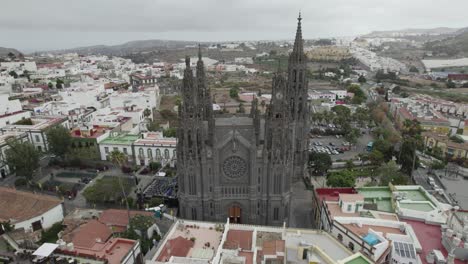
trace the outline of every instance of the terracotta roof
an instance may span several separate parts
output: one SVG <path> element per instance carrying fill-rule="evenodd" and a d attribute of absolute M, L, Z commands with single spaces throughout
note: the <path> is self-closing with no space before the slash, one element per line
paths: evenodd
<path fill-rule="evenodd" d="M 253 231 L 237 230 L 229 230 L 227 234 L 226 240 L 223 246 L 224 249 L 235 249 L 240 248 L 243 250 L 251 250 L 252 244 L 252 239 Z"/>
<path fill-rule="evenodd" d="M 350 202 L 360 201 L 364 201 L 364 196 L 361 194 L 347 194 L 341 193 L 340 192 L 339 197 L 341 201 Z"/>
<path fill-rule="evenodd" d="M 161 261 L 165 262 L 172 256 L 182 257 L 186 257 L 191 248 L 193 247 L 194 243 L 193 241 L 186 239 L 181 236 L 179 236 L 175 238 L 167 241 L 163 249 L 157 259 L 157 261 Z"/>
<path fill-rule="evenodd" d="M 277 253 L 281 252 L 285 252 L 285 241 L 283 240 L 275 240 L 273 241 L 265 241 L 263 244 L 263 254 L 266 255 L 277 255 Z"/>
<path fill-rule="evenodd" d="M 240 256 L 245 257 L 245 264 L 253 264 L 253 257 L 254 253 L 252 252 L 251 252 L 242 251 L 237 254 Z"/>
<path fill-rule="evenodd" d="M 10 188 L 0 187 L 0 221 L 12 221 L 12 223 L 23 221 L 43 214 L 53 208 L 61 204 L 63 201 L 53 196 L 25 192 Z"/>
<path fill-rule="evenodd" d="M 68 242 L 72 242 L 75 247 L 89 249 L 93 248 L 96 243 L 104 243 L 111 237 L 112 233 L 111 229 L 105 224 L 97 220 L 94 219 L 80 226 L 69 234 L 63 236 L 63 239 Z"/>
<path fill-rule="evenodd" d="M 128 215 L 126 210 L 113 209 L 109 209 L 104 211 L 103 211 L 99 218 L 99 221 L 109 226 L 126 227 L 127 227 L 128 223 Z M 153 216 L 153 213 L 144 211 L 130 211 L 130 217 L 133 217 L 137 215 Z"/>

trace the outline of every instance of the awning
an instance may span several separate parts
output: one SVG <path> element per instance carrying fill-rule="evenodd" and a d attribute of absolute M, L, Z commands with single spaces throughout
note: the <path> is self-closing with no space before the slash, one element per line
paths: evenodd
<path fill-rule="evenodd" d="M 33 254 L 33 255 L 37 256 L 46 257 L 50 256 L 53 252 L 59 245 L 57 244 L 49 243 L 45 243 L 39 247 Z"/>

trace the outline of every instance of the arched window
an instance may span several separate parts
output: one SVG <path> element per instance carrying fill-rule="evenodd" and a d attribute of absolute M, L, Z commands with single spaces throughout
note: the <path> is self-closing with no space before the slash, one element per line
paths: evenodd
<path fill-rule="evenodd" d="M 343 238 L 342 234 L 338 234 L 338 236 L 337 237 L 340 242 L 343 242 Z"/>
<path fill-rule="evenodd" d="M 161 153 L 160 149 L 156 149 L 156 158 L 159 158 L 157 159 L 161 158 Z"/>
<path fill-rule="evenodd" d="M 144 152 L 143 148 L 140 148 L 139 150 L 139 154 L 140 156 L 144 156 Z"/>
<path fill-rule="evenodd" d="M 164 152 L 165 159 L 169 159 L 170 158 L 169 151 L 168 149 L 165 149 Z"/>
<path fill-rule="evenodd" d="M 153 157 L 152 150 L 153 149 L 148 148 L 147 151 L 147 155 L 150 159 L 151 158 Z"/>
<path fill-rule="evenodd" d="M 173 158 L 176 158 L 176 149 L 174 149 L 173 152 Z"/>

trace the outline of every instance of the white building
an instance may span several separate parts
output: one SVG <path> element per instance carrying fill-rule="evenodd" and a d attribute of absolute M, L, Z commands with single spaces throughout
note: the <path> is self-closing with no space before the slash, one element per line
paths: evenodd
<path fill-rule="evenodd" d="M 111 108 L 124 108 L 134 106 L 138 107 L 136 108 L 150 109 L 152 114 L 154 110 L 159 108 L 160 99 L 159 90 L 159 86 L 153 86 L 155 87 L 148 88 L 143 91 L 134 93 L 130 92 L 115 92 L 110 95 L 109 102 Z M 148 118 L 152 118 L 151 114 Z"/>
<path fill-rule="evenodd" d="M 31 117 L 31 113 L 26 111 L 23 111 L 21 103 L 18 99 L 14 100 L 9 100 L 9 95 L 7 94 L 0 94 L 0 128 L 10 124 L 13 124 L 23 119 L 26 119 Z"/>
<path fill-rule="evenodd" d="M 19 76 L 19 74 L 24 72 L 25 70 L 29 72 L 35 72 L 37 71 L 37 67 L 35 62 L 33 60 L 32 62 L 28 61 L 25 61 L 21 62 L 1 62 L 0 65 L 0 69 L 4 69 L 9 72 L 11 71 L 15 71 Z"/>
<path fill-rule="evenodd" d="M 14 229 L 23 229 L 27 232 L 33 232 L 38 231 L 52 227 L 53 224 L 63 221 L 64 215 L 63 205 L 63 200 L 57 198 L 53 196 L 36 194 L 28 192 L 24 192 L 4 187 L 0 187 L 0 222 L 10 222 L 10 224 L 14 225 Z"/>
<path fill-rule="evenodd" d="M 29 141 L 40 151 L 47 152 L 48 150 L 48 143 L 46 133 L 47 129 L 56 126 L 60 125 L 68 128 L 68 118 L 64 116 L 31 116 L 32 125 L 19 125 L 11 124 L 4 127 L 0 129 L 0 133 L 13 132 L 23 132 L 27 133 Z"/>
<path fill-rule="evenodd" d="M 135 152 L 135 160 L 141 165 L 149 165 L 150 162 L 155 161 L 159 162 L 162 164 L 169 164 L 174 167 L 176 160 L 176 150 L 177 138 L 169 138 L 163 137 L 163 132 L 149 132 L 147 133 L 143 133 L 139 139 L 135 141 L 133 145 Z"/>

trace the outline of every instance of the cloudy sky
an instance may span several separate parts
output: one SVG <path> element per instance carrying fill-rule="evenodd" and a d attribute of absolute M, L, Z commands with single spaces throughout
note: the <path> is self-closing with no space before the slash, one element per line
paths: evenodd
<path fill-rule="evenodd" d="M 375 30 L 384 30 L 408 28 L 457 27 L 468 27 L 468 0 L 463 0 L 0 0 L 0 47 L 11 47 L 26 52 L 38 50 L 58 49 L 101 44 L 119 44 L 127 41 L 146 39 L 161 39 L 207 41 L 282 39 L 291 39 L 294 35 L 297 14 L 300 9 L 303 17 L 303 33 L 305 38 L 311 38 L 337 36 L 349 36 L 366 33 Z"/>

